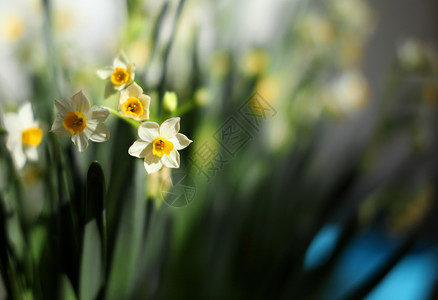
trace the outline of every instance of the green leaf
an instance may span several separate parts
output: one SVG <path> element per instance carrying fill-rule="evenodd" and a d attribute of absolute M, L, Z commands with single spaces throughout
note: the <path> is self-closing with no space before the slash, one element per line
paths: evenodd
<path fill-rule="evenodd" d="M 87 178 L 86 192 L 85 213 L 85 223 L 87 223 L 93 219 L 97 219 L 97 223 L 100 233 L 102 234 L 105 222 L 104 218 L 105 200 L 105 180 L 103 170 L 101 165 L 97 161 L 93 161 L 90 166 L 88 171 Z"/>
<path fill-rule="evenodd" d="M 146 208 L 145 194 L 144 190 L 145 178 L 145 170 L 142 160 L 137 160 L 135 166 L 135 172 L 132 177 L 131 186 L 126 190 L 131 192 L 125 195 L 121 219 L 117 234 L 115 249 L 112 259 L 111 269 L 108 283 L 108 289 L 106 293 L 106 299 L 129 299 L 134 284 L 138 261 L 141 250 Z"/>
<path fill-rule="evenodd" d="M 92 300 L 97 298 L 103 281 L 103 271 L 101 239 L 98 229 L 97 223 L 95 219 L 94 219 L 85 225 L 83 249 L 81 263 L 79 289 L 80 300 Z"/>
<path fill-rule="evenodd" d="M 67 276 L 63 274 L 62 276 L 61 274 L 61 280 L 60 295 L 59 299 L 68 300 L 76 300 L 77 298 L 73 288 L 70 281 Z"/>

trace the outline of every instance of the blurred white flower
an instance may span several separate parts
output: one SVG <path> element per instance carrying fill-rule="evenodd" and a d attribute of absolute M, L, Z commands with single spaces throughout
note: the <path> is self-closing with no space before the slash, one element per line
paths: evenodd
<path fill-rule="evenodd" d="M 360 72 L 352 70 L 344 73 L 330 86 L 330 92 L 328 107 L 337 113 L 347 115 L 361 109 L 368 101 L 370 93 L 369 85 L 364 77 Z"/>
<path fill-rule="evenodd" d="M 17 114 L 13 113 L 6 113 L 4 117 L 5 127 L 8 133 L 7 142 L 7 147 L 11 152 L 15 164 L 20 170 L 25 164 L 27 159 L 34 161 L 38 159 L 38 154 L 37 147 L 41 142 L 43 135 L 43 133 L 38 122 L 34 120 L 31 104 L 27 103 L 22 105 Z"/>
<path fill-rule="evenodd" d="M 122 1 L 117 1 L 95 0 L 91 1 L 85 0 L 51 0 L 54 31 L 61 50 L 62 57 L 66 63 L 80 66 L 87 62 L 92 63 L 105 57 L 116 51 L 117 47 L 118 39 L 114 38 L 114 33 L 118 31 L 123 24 L 126 17 L 126 2 Z"/>
<path fill-rule="evenodd" d="M 187 147 L 192 141 L 187 138 L 184 134 L 179 133 L 180 125 L 180 117 L 175 117 L 165 121 L 160 125 L 154 122 L 145 122 L 140 125 L 138 129 L 138 134 L 140 138 L 132 144 L 128 151 L 129 155 L 144 159 L 144 165 L 148 174 L 150 174 L 160 170 L 163 165 L 169 168 L 179 168 L 180 164 L 180 157 L 178 151 Z"/>
<path fill-rule="evenodd" d="M 103 142 L 108 140 L 110 136 L 109 129 L 101 122 L 104 122 L 110 113 L 108 109 L 96 106 L 90 107 L 90 103 L 87 97 L 81 91 L 72 96 L 71 100 L 65 99 L 55 99 L 55 105 L 57 112 L 56 118 L 52 126 L 51 131 L 60 137 L 69 137 L 71 134 L 71 139 L 77 148 L 79 152 L 83 152 L 88 146 L 88 139 L 89 139 L 95 142 Z"/>
<path fill-rule="evenodd" d="M 331 9 L 334 14 L 338 20 L 348 27 L 352 29 L 357 30 L 364 33 L 368 32 L 372 27 L 373 22 L 372 11 L 370 5 L 366 1 L 362 0 L 331 0 Z"/>
<path fill-rule="evenodd" d="M 123 51 L 114 59 L 113 65 L 102 68 L 104 69 L 97 70 L 97 74 L 100 78 L 105 80 L 109 79 L 106 89 L 105 94 L 105 98 L 115 91 L 120 91 L 127 87 L 128 85 L 132 83 L 135 77 L 135 65 L 129 61 Z"/>
<path fill-rule="evenodd" d="M 407 39 L 398 47 L 397 51 L 398 57 L 401 63 L 405 68 L 412 69 L 420 68 L 425 65 L 426 61 L 426 50 L 424 45 L 416 40 L 412 39 Z"/>
<path fill-rule="evenodd" d="M 137 121 L 143 121 L 149 119 L 149 108 L 151 99 L 149 95 L 143 94 L 142 88 L 135 82 L 127 88 L 121 92 L 120 96 L 119 105 L 119 111 L 124 117 L 131 118 Z"/>

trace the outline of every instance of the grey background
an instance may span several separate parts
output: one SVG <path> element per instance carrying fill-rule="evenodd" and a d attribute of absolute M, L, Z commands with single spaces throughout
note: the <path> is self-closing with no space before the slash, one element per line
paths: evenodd
<path fill-rule="evenodd" d="M 390 63 L 395 59 L 397 46 L 406 38 L 413 37 L 426 42 L 436 42 L 438 35 L 438 0 L 370 0 L 370 2 L 377 12 L 377 26 L 366 47 L 364 63 L 364 71 L 373 89 L 374 93 L 373 98 L 378 100 L 382 78 Z"/>

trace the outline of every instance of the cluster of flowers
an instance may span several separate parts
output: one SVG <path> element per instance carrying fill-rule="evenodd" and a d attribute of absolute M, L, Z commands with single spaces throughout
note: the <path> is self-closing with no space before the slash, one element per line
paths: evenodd
<path fill-rule="evenodd" d="M 140 122 L 138 129 L 139 139 L 135 141 L 127 152 L 134 157 L 143 158 L 146 171 L 150 174 L 160 170 L 163 165 L 170 168 L 178 168 L 180 164 L 180 157 L 178 151 L 187 147 L 192 141 L 183 134 L 179 133 L 180 125 L 180 117 L 169 118 L 160 125 L 155 122 L 149 121 L 149 109 L 151 98 L 143 93 L 143 89 L 134 81 L 135 73 L 135 65 L 129 62 L 123 52 L 114 60 L 113 65 L 97 71 L 98 76 L 108 81 L 105 94 L 108 95 L 108 91 L 120 92 L 118 111 L 123 117 L 130 118 Z M 106 108 L 91 105 L 89 100 L 81 90 L 69 99 L 55 99 L 55 106 L 57 114 L 50 131 L 62 138 L 70 137 L 80 153 L 88 147 L 88 140 L 95 142 L 106 142 L 110 137 L 110 133 L 104 122 L 111 112 Z M 34 121 L 31 107 L 29 103 L 21 108 L 17 114 L 5 114 L 5 128 L 9 132 L 7 146 L 13 155 L 14 160 L 19 168 L 23 167 L 27 159 L 36 160 L 38 156 L 36 148 L 42 140 L 43 132 L 38 123 Z"/>

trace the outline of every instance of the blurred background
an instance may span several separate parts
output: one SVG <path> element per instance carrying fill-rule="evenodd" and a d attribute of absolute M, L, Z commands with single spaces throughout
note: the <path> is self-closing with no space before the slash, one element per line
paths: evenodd
<path fill-rule="evenodd" d="M 21 0 L 0 2 L 0 299 L 433 299 L 438 297 L 437 151 L 438 53 L 436 44 L 438 3 L 434 1 L 344 0 L 278 0 L 274 1 L 148 0 Z M 96 70 L 111 64 L 121 50 L 136 65 L 135 80 L 151 98 L 151 120 L 159 123 L 173 116 L 181 116 L 181 131 L 194 142 L 181 152 L 181 167 L 146 175 L 142 160 L 129 156 L 128 149 L 137 138 L 137 129 L 114 113 L 105 122 L 112 134 L 109 142 L 91 143 L 85 152 L 79 153 L 69 139 L 62 139 L 49 132 L 55 116 L 54 98 L 69 98 L 81 89 L 93 103 L 117 110 L 118 94 L 104 100 L 105 82 L 97 77 Z M 44 132 L 36 161 L 28 161 L 22 169 L 15 164 L 6 142 L 15 124 L 5 124 L 5 114 L 17 112 L 28 101 Z"/>

